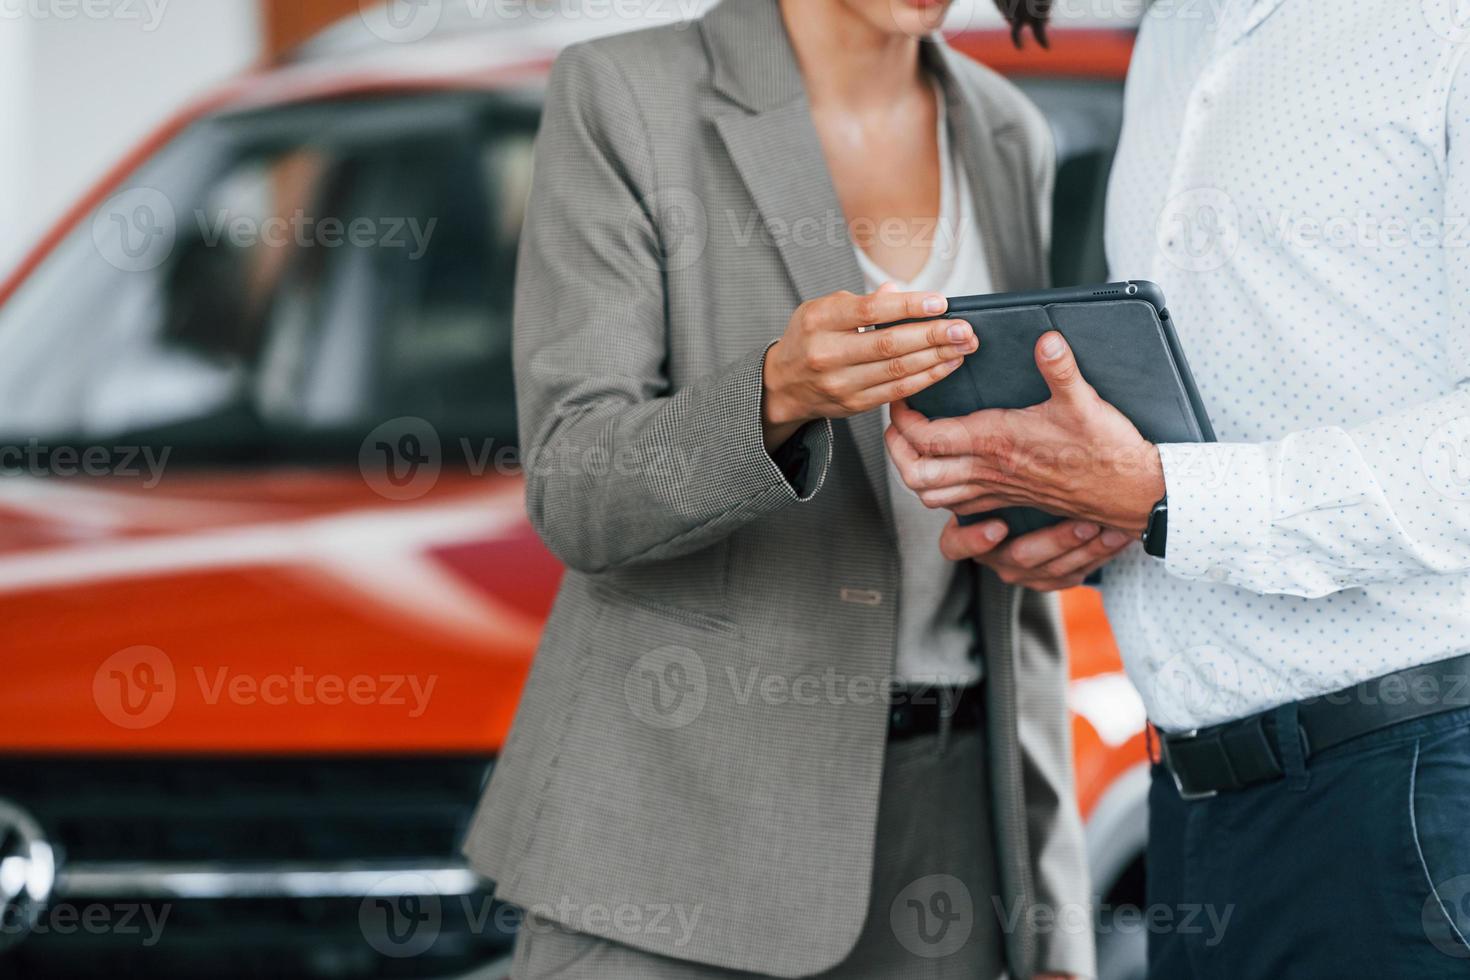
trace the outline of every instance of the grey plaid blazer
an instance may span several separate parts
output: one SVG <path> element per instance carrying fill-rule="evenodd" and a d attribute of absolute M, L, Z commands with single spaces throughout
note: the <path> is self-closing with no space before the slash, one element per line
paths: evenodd
<path fill-rule="evenodd" d="M 515 309 L 515 358 L 530 520 L 568 568 L 505 748 L 464 844 L 473 866 L 497 882 L 497 896 L 576 929 L 661 954 L 784 978 L 813 974 L 842 961 L 864 925 L 887 720 L 885 685 L 894 671 L 898 569 L 878 412 L 805 430 L 810 467 L 802 486 L 790 485 L 762 447 L 760 412 L 762 357 L 801 300 L 864 285 L 806 102 L 802 80 L 774 0 L 727 0 L 698 22 L 593 41 L 565 51 L 552 71 L 521 255 Z M 1002 912 L 1028 924 L 1032 909 L 1087 902 L 1089 889 L 1072 784 L 1064 650 L 1052 599 L 1006 587 L 987 572 L 980 579 Z M 934 41 L 923 48 L 946 93 L 954 137 L 966 160 L 998 289 L 1043 286 L 1053 157 L 1042 117 L 1004 80 Z M 1020 927 L 1007 936 L 1012 976 L 1047 970 L 1093 973 L 1091 933 Z M 991 896 L 974 896 L 977 914 L 991 914 Z"/>

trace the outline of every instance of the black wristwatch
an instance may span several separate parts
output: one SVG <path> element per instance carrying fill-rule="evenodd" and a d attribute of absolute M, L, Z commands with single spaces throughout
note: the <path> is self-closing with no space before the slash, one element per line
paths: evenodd
<path fill-rule="evenodd" d="M 1152 507 L 1148 522 L 1141 539 L 1146 553 L 1160 559 L 1165 558 L 1167 538 L 1168 518 L 1167 494 Z"/>

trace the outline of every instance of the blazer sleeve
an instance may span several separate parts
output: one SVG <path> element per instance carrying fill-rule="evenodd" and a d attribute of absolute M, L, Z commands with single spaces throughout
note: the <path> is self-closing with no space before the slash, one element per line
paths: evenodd
<path fill-rule="evenodd" d="M 1030 846 L 1037 905 L 1049 918 L 1036 929 L 1036 971 L 1092 977 L 1097 975 L 1091 913 L 1091 887 L 1083 830 L 1075 794 L 1072 736 L 1067 699 L 1069 672 L 1058 601 L 1054 595 L 1022 590 L 1017 647 L 1017 719 Z"/>
<path fill-rule="evenodd" d="M 746 523 L 816 495 L 832 458 L 831 422 L 809 424 L 796 436 L 809 461 L 800 486 L 790 482 L 764 447 L 761 422 L 763 346 L 676 390 L 666 375 L 669 342 L 662 260 L 665 244 L 648 134 L 633 94 L 617 64 L 593 45 L 576 45 L 563 53 L 552 70 L 536 155 L 536 169 L 519 256 L 514 318 L 515 370 L 529 519 L 554 554 L 572 568 L 589 573 L 691 553 L 718 541 Z"/>

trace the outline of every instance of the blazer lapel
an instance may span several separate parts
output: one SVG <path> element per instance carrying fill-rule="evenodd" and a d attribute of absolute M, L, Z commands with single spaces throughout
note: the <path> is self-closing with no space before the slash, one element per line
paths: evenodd
<path fill-rule="evenodd" d="M 802 302 L 842 289 L 862 293 L 866 286 L 810 112 L 801 75 L 774 0 L 726 0 L 701 21 L 715 66 L 715 86 L 743 108 L 718 115 L 713 122 L 773 241 Z M 881 415 L 876 409 L 846 420 L 845 427 L 857 450 L 890 534 L 892 517 Z"/>

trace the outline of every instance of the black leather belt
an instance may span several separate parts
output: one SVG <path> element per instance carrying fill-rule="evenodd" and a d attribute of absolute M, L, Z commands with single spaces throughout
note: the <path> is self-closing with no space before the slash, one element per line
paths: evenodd
<path fill-rule="evenodd" d="M 984 682 L 965 687 L 939 686 L 911 686 L 896 688 L 891 694 L 888 736 L 891 741 L 939 732 L 943 721 L 947 716 L 951 730 L 977 729 L 981 726 L 984 716 Z"/>
<path fill-rule="evenodd" d="M 1470 706 L 1470 654 L 1381 676 L 1346 689 L 1297 702 L 1299 733 L 1304 758 L 1394 725 Z M 1161 761 L 1170 771 L 1183 799 L 1201 799 L 1283 778 L 1285 774 L 1277 747 L 1276 708 L 1253 716 L 1201 730 L 1178 733 L 1160 733 Z"/>

